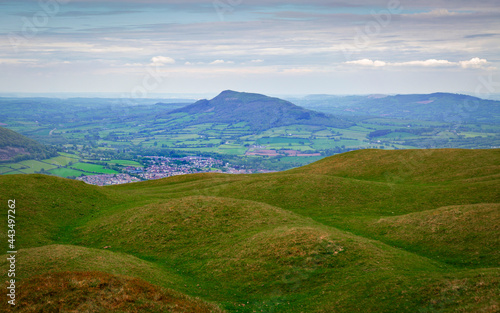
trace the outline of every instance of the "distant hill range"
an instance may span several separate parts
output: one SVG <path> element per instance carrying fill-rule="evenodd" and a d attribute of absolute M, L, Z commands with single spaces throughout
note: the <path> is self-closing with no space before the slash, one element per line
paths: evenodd
<path fill-rule="evenodd" d="M 275 127 L 300 124 L 305 125 L 313 125 L 345 128 L 355 125 L 352 123 L 330 115 L 310 110 L 300 107 L 290 102 L 277 98 L 269 97 L 261 94 L 238 92 L 226 90 L 211 100 L 201 100 L 185 107 L 173 110 L 160 115 L 161 118 L 178 118 L 179 114 L 186 113 L 190 118 L 185 124 L 216 123 L 237 123 L 244 122 L 253 130 L 260 131 Z"/>
<path fill-rule="evenodd" d="M 298 99 L 288 99 L 295 103 L 304 107 L 327 113 L 346 116 L 371 116 L 420 120 L 457 123 L 480 123 L 495 124 L 500 121 L 500 101 L 482 99 L 467 95 L 447 93 L 434 93 L 430 94 L 386 95 L 348 96 L 312 95 Z"/>
<path fill-rule="evenodd" d="M 52 147 L 48 147 L 41 144 L 16 132 L 0 126 L 0 162 L 20 161 L 27 159 L 46 159 L 57 155 L 56 149 Z"/>

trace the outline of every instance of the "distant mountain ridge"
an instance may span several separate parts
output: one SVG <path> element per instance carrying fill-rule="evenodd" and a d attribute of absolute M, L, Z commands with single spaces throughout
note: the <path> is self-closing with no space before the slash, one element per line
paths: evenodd
<path fill-rule="evenodd" d="M 188 123 L 193 124 L 214 122 L 217 123 L 235 123 L 244 122 L 253 130 L 265 130 L 270 128 L 298 124 L 325 126 L 341 128 L 345 128 L 355 125 L 352 123 L 330 115 L 302 108 L 288 101 L 259 94 L 253 93 L 238 92 L 227 89 L 211 100 L 200 100 L 188 106 L 167 112 L 163 117 L 175 116 L 179 113 L 186 113 L 194 118 Z"/>
<path fill-rule="evenodd" d="M 344 96 L 320 95 L 312 95 L 299 99 L 293 99 L 294 103 L 310 109 L 332 114 L 356 116 L 373 116 L 445 122 L 478 123 L 476 122 L 495 124 L 500 121 L 500 101 L 491 100 L 487 100 L 467 95 L 440 92 L 429 94 L 410 94 L 388 95 Z"/>
<path fill-rule="evenodd" d="M 18 133 L 3 127 L 0 127 L 0 162 L 11 161 L 18 161 L 26 159 L 33 159 L 38 158 L 43 159 L 58 155 L 55 148 L 45 146 L 35 141 Z"/>

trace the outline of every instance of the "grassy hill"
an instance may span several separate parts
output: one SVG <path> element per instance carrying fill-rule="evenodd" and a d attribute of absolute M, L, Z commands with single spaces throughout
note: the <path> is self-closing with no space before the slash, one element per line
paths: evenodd
<path fill-rule="evenodd" d="M 99 272 L 59 272 L 35 276 L 23 281 L 19 287 L 21 291 L 18 297 L 23 306 L 20 312 L 57 312 L 61 311 L 86 312 L 221 312 L 216 305 L 209 305 L 197 299 L 193 299 L 173 291 L 165 291 L 140 279 L 136 278 L 117 276 Z M 20 311 L 10 308 L 6 312 L 18 312 Z"/>
<path fill-rule="evenodd" d="M 0 177 L 0 201 L 7 204 L 7 197 L 16 199 L 17 207 L 18 273 L 19 287 L 33 292 L 20 292 L 18 305 L 40 309 L 49 292 L 60 309 L 77 310 L 90 305 L 104 312 L 110 310 L 130 312 L 146 307 L 152 312 L 161 312 L 174 307 L 180 312 L 382 312 L 495 312 L 499 309 L 500 257 L 499 252 L 500 154 L 498 150 L 412 150 L 396 151 L 362 150 L 330 157 L 305 167 L 279 173 L 246 175 L 198 174 L 110 187 L 96 187 L 69 180 L 41 175 L 16 175 Z M 51 290 L 41 296 L 33 289 L 42 282 Z M 79 302 L 83 293 L 103 301 Z M 0 238 L 6 242 L 6 222 L 0 225 Z M 8 264 L 4 256 L 0 261 L 0 267 L 5 273 Z M 121 296 L 111 300 L 109 294 L 124 290 Z M 64 292 L 59 286 L 73 286 Z"/>
<path fill-rule="evenodd" d="M 4 127 L 0 127 L 0 162 L 10 162 L 15 161 L 15 162 L 27 159 L 43 159 L 52 157 L 57 155 L 56 149 L 42 145 L 33 140 Z"/>
<path fill-rule="evenodd" d="M 178 117 L 180 114 L 187 113 L 190 120 L 186 123 L 191 124 L 214 123 L 238 123 L 243 122 L 253 130 L 262 131 L 271 128 L 297 124 L 304 125 L 325 126 L 341 128 L 346 128 L 354 125 L 354 124 L 326 114 L 317 112 L 299 107 L 290 102 L 278 98 L 268 97 L 264 95 L 258 94 L 238 92 L 228 90 L 223 92 L 211 100 L 201 100 L 184 108 L 176 109 L 160 116 L 164 118 L 171 116 Z"/>

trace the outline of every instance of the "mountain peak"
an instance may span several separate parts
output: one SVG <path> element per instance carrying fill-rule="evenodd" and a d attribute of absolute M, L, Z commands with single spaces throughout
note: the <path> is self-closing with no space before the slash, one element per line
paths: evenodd
<path fill-rule="evenodd" d="M 218 96 L 224 96 L 228 95 L 241 94 L 241 92 L 239 92 L 231 90 L 225 90 L 221 92 Z"/>
<path fill-rule="evenodd" d="M 239 92 L 231 90 L 225 90 L 211 100 L 201 100 L 183 108 L 171 111 L 167 114 L 188 113 L 193 118 L 191 123 L 237 123 L 244 122 L 253 130 L 259 131 L 281 126 L 299 124 L 336 127 L 340 128 L 352 126 L 352 123 L 341 120 L 337 118 L 303 108 L 285 100 L 254 93 Z"/>
<path fill-rule="evenodd" d="M 230 90 L 227 90 L 223 91 L 217 96 L 211 100 L 210 101 L 224 100 L 228 100 L 246 102 L 250 102 L 259 100 L 270 99 L 274 99 L 279 100 L 281 99 L 273 98 L 269 97 L 262 94 L 253 93 L 241 92 Z"/>
<path fill-rule="evenodd" d="M 225 90 L 211 100 L 212 101 L 217 99 L 221 99 L 231 97 L 231 98 L 235 97 L 238 98 L 244 93 L 231 90 Z"/>

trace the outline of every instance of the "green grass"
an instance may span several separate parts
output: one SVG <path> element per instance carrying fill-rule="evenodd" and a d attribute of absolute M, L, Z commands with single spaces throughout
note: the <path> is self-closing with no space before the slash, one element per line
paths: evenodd
<path fill-rule="evenodd" d="M 283 137 L 265 137 L 258 139 L 255 143 L 259 145 L 270 144 L 279 144 L 298 143 L 296 144 L 303 143 L 309 143 L 308 139 L 295 138 Z"/>
<path fill-rule="evenodd" d="M 22 172 L 18 170 L 14 170 L 14 171 L 7 172 L 2 175 L 10 175 L 25 174 L 23 173 Z"/>
<path fill-rule="evenodd" d="M 112 160 L 108 162 L 111 163 L 113 163 L 118 165 L 125 166 L 144 167 L 141 164 L 135 161 L 127 160 Z"/>
<path fill-rule="evenodd" d="M 71 166 L 71 167 L 75 169 L 84 171 L 86 172 L 95 173 L 110 174 L 114 174 L 118 173 L 117 171 L 105 168 L 101 165 L 86 163 L 77 163 Z"/>
<path fill-rule="evenodd" d="M 474 204 L 453 206 L 399 216 L 379 219 L 368 226 L 368 230 L 375 235 L 386 238 L 397 245 L 430 257 L 437 256 L 444 262 L 465 266 L 484 266 L 493 267 L 500 264 L 500 253 L 498 249 L 500 241 L 498 225 L 500 225 L 500 204 Z"/>
<path fill-rule="evenodd" d="M 7 167 L 14 169 L 20 169 L 25 167 L 27 166 L 17 163 L 6 163 L 1 165 Z"/>
<path fill-rule="evenodd" d="M 106 191 L 79 181 L 69 180 L 57 177 L 35 174 L 37 175 L 18 175 L 0 176 L 0 186 L 1 200 L 6 203 L 8 199 L 15 199 L 18 207 L 16 237 L 17 242 L 20 248 L 27 248 L 51 244 L 60 240 L 59 230 L 64 234 L 68 227 L 77 221 L 90 217 L 104 207 L 114 202 L 108 198 Z M 7 235 L 1 234 L 2 238 Z M 7 217 L 5 211 L 3 216 Z"/>
<path fill-rule="evenodd" d="M 247 149 L 238 145 L 225 144 L 218 147 L 218 150 L 220 153 L 227 154 L 239 155 L 244 154 Z"/>
<path fill-rule="evenodd" d="M 66 178 L 74 176 L 77 177 L 81 176 L 82 174 L 87 175 L 90 173 L 87 173 L 69 168 L 57 168 L 49 171 L 52 174 L 57 176 Z"/>
<path fill-rule="evenodd" d="M 398 139 L 399 141 L 399 139 L 414 138 L 419 136 L 410 133 L 402 132 L 392 132 L 392 133 L 382 136 L 375 138 L 375 140 L 386 139 L 392 139 L 390 140 Z"/>
<path fill-rule="evenodd" d="M 70 245 L 53 244 L 40 247 L 24 249 L 20 249 L 18 256 L 22 261 L 21 266 L 25 269 L 19 271 L 17 277 L 22 279 L 37 275 L 62 271 L 99 271 L 117 275 L 139 276 L 150 281 L 158 283 L 162 282 L 164 287 L 172 286 L 172 282 L 182 281 L 177 274 L 162 270 L 162 268 L 143 260 L 126 254 L 114 252 L 109 249 L 103 249 L 103 246 L 96 249 L 81 247 Z M 0 265 L 5 266 L 7 261 L 2 258 Z"/>
<path fill-rule="evenodd" d="M 211 305 L 171 290 L 165 290 L 146 282 L 141 279 L 124 276 L 119 276 L 93 271 L 84 272 L 76 271 L 72 272 L 59 272 L 32 277 L 22 282 L 18 289 L 22 290 L 17 295 L 17 306 L 22 307 L 23 311 L 38 312 L 54 312 L 58 311 L 67 312 L 178 312 L 221 312 L 217 306 Z M 20 312 L 12 306 L 7 309 L 7 312 Z"/>
<path fill-rule="evenodd" d="M 118 250 L 169 265 L 189 277 L 197 277 L 199 284 L 205 287 L 195 295 L 212 300 L 229 297 L 228 289 L 238 298 L 247 298 L 254 302 L 267 295 L 270 288 L 279 292 L 294 305 L 309 311 L 316 305 L 303 300 L 309 295 L 311 289 L 328 289 L 332 281 L 341 280 L 342 274 L 357 270 L 368 273 L 375 267 L 392 268 L 391 272 L 382 270 L 376 275 L 370 274 L 360 275 L 372 282 L 391 277 L 398 271 L 404 272 L 404 267 L 430 268 L 438 271 L 436 265 L 423 258 L 407 255 L 386 246 L 327 227 L 308 219 L 277 208 L 255 202 L 202 196 L 194 196 L 130 209 L 97 219 L 80 228 L 81 245 L 96 247 L 109 245 Z M 296 283 L 295 271 L 308 278 Z M 321 302 L 330 301 L 330 296 L 317 296 Z M 285 279 L 275 281 L 277 277 L 290 277 L 291 282 Z M 335 287 L 335 294 L 340 291 Z"/>
<path fill-rule="evenodd" d="M 89 301 L 98 302 L 111 296 L 118 297 L 128 290 L 135 289 L 133 293 L 142 293 L 136 289 L 143 283 L 136 281 L 126 289 L 116 282 L 104 284 L 118 289 L 112 291 L 109 288 L 84 290 L 82 285 L 82 279 L 71 278 L 70 282 L 79 281 L 78 285 L 62 287 L 65 283 L 59 282 L 53 286 L 45 281 L 41 282 L 39 277 L 58 277 L 62 271 L 64 276 L 77 275 L 82 272 L 97 272 L 102 273 L 92 275 L 94 281 L 100 277 L 110 275 L 115 277 L 124 275 L 135 277 L 150 281 L 164 288 L 168 288 L 184 281 L 178 274 L 169 272 L 154 264 L 132 256 L 103 249 L 92 249 L 68 245 L 49 245 L 38 248 L 22 249 L 16 254 L 19 259 L 17 275 L 17 280 L 21 279 L 22 283 L 19 289 L 20 294 L 17 298 L 18 306 L 23 307 L 31 306 L 38 307 L 58 302 L 67 306 L 80 306 Z M 186 306 L 199 306 L 198 310 L 191 308 L 190 312 L 217 312 L 218 308 L 203 301 L 189 297 L 171 289 L 160 289 L 167 293 L 156 297 L 156 301 L 163 299 L 170 303 L 178 302 L 178 310 L 173 312 L 185 312 L 182 308 Z M 115 301 L 115 306 L 120 303 L 140 305 L 141 301 Z M 68 300 L 72 292 L 81 293 L 76 299 Z M 5 267 L 8 263 L 3 257 L 0 263 L 0 267 Z M 156 308 L 152 312 L 161 312 L 170 308 Z M 44 286 L 43 291 L 45 295 L 40 294 L 40 285 Z M 148 288 L 147 294 L 153 294 L 153 288 Z M 42 296 L 50 298 L 44 301 L 39 301 Z M 106 305 L 96 303 L 94 307 L 101 307 Z M 101 294 L 91 295 L 97 289 Z M 33 298 L 30 293 L 39 294 Z M 187 302 L 182 306 L 181 302 Z M 47 309 L 52 312 L 55 309 Z M 110 295 L 105 296 L 109 291 Z M 64 301 L 59 300 L 61 297 Z"/>
<path fill-rule="evenodd" d="M 9 167 L 4 166 L 0 166 L 0 174 L 3 174 L 11 171 L 15 171 L 15 170 Z"/>
<path fill-rule="evenodd" d="M 323 158 L 324 157 L 318 156 L 311 156 L 309 157 L 281 157 L 280 160 L 281 162 L 291 164 L 298 164 L 296 163 L 303 165 L 311 163 L 319 160 Z"/>
<path fill-rule="evenodd" d="M 309 146 L 305 146 L 297 144 L 289 144 L 285 145 L 281 144 L 270 144 L 266 146 L 269 149 L 275 149 L 280 150 L 278 149 L 289 150 L 308 151 L 314 150 Z"/>
<path fill-rule="evenodd" d="M 23 169 L 21 170 L 23 173 L 30 174 L 41 171 L 43 169 L 47 171 L 55 168 L 58 166 L 50 164 L 34 160 L 27 160 L 29 161 L 23 161 L 18 163 L 20 164 L 28 167 L 28 169 Z"/>
<path fill-rule="evenodd" d="M 44 162 L 60 166 L 66 166 L 70 163 L 76 163 L 78 162 L 78 158 L 66 156 L 60 156 L 44 160 Z"/>
<path fill-rule="evenodd" d="M 460 135 L 464 135 L 466 138 L 483 137 L 494 136 L 497 134 L 493 133 L 488 133 L 470 132 L 460 132 Z"/>
<path fill-rule="evenodd" d="M 335 147 L 339 147 L 343 146 L 350 147 L 360 146 L 364 145 L 363 143 L 357 140 L 340 140 L 338 137 L 336 140 L 332 139 L 315 139 L 314 138 L 312 147 L 315 149 L 326 149 Z"/>
<path fill-rule="evenodd" d="M 16 198 L 16 243 L 19 247 L 18 264 L 21 284 L 46 279 L 45 273 L 89 271 L 139 278 L 148 283 L 212 303 L 229 312 L 492 312 L 498 309 L 498 289 L 500 282 L 499 256 L 500 150 L 491 150 L 408 150 L 396 151 L 362 150 L 329 157 L 307 166 L 279 173 L 247 175 L 197 174 L 109 187 L 90 186 L 80 182 L 40 175 L 0 176 L 0 203 Z M 0 239 L 6 241 L 6 223 L 0 225 Z M 8 266 L 6 258 L 1 258 L 0 269 L 5 272 Z M 73 291 L 58 295 L 70 297 Z M 71 274 L 53 274 L 59 278 Z"/>

